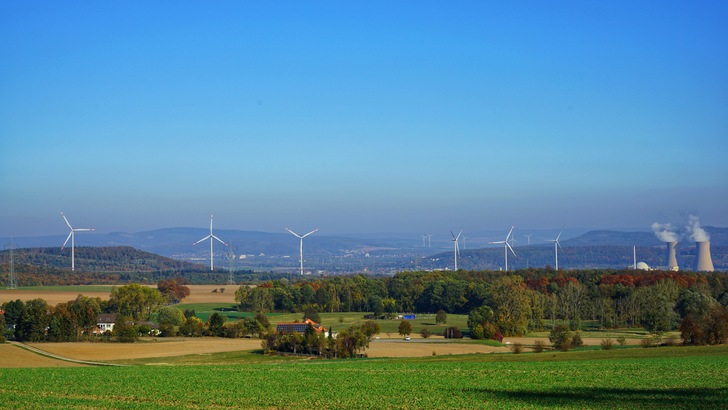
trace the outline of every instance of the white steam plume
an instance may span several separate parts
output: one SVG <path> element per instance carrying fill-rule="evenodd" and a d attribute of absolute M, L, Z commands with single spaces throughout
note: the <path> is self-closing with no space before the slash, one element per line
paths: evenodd
<path fill-rule="evenodd" d="M 652 229 L 655 234 L 660 241 L 665 242 L 678 242 L 678 235 L 675 230 L 670 223 L 663 224 L 657 223 L 652 223 Z"/>
<path fill-rule="evenodd" d="M 710 236 L 700 225 L 699 217 L 693 215 L 689 215 L 687 224 L 686 229 L 689 239 L 690 238 L 695 242 L 704 242 L 710 240 Z"/>

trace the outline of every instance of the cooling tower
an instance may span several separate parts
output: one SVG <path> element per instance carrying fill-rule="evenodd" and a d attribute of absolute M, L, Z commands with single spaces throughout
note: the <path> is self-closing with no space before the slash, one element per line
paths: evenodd
<path fill-rule="evenodd" d="M 696 242 L 697 248 L 697 257 L 694 271 L 706 271 L 710 272 L 714 271 L 713 265 L 710 252 L 710 241 L 704 241 L 702 242 Z"/>
<path fill-rule="evenodd" d="M 672 242 L 666 242 L 667 248 L 667 264 L 668 270 L 672 270 L 676 271 L 679 269 L 676 258 L 676 247 L 678 242 L 674 241 Z"/>

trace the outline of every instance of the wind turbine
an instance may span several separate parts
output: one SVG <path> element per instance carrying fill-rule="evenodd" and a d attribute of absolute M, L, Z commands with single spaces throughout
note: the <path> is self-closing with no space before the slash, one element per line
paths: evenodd
<path fill-rule="evenodd" d="M 490 244 L 504 244 L 505 262 L 505 270 L 508 271 L 508 250 L 510 249 L 514 256 L 516 256 L 515 252 L 509 242 L 514 226 L 512 226 L 506 238 L 502 241 L 498 241 L 490 242 Z"/>
<path fill-rule="evenodd" d="M 531 236 L 534 234 L 527 234 L 529 235 L 525 235 L 523 236 L 527 237 L 527 245 L 530 245 Z"/>
<path fill-rule="evenodd" d="M 429 237 L 425 234 L 420 235 L 422 236 L 423 244 L 423 248 L 427 247 L 426 246 L 426 239 Z"/>
<path fill-rule="evenodd" d="M 459 239 L 462 233 L 462 230 L 460 230 L 459 234 L 456 236 L 451 229 L 451 234 L 453 238 L 454 246 L 454 251 L 455 271 L 459 270 L 458 269 L 458 257 L 460 253 L 458 242 Z"/>
<path fill-rule="evenodd" d="M 75 269 L 75 232 L 79 232 L 92 231 L 95 229 L 91 228 L 73 228 L 62 211 L 61 210 L 61 214 L 63 218 L 70 230 L 70 232 L 68 236 L 61 249 L 63 250 L 70 238 L 72 244 L 72 271 L 76 270 Z"/>
<path fill-rule="evenodd" d="M 300 275 L 303 275 L 303 261 L 302 250 L 303 238 L 304 238 L 318 231 L 319 230 L 318 228 L 304 235 L 299 235 L 288 228 L 284 228 L 292 234 L 300 239 L 299 262 L 300 260 Z"/>
<path fill-rule="evenodd" d="M 558 272 L 558 248 L 564 249 L 560 246 L 559 238 L 563 231 L 563 229 L 562 229 L 554 240 L 547 240 L 547 242 L 552 242 L 554 243 L 555 255 L 555 268 Z"/>
<path fill-rule="evenodd" d="M 213 234 L 213 215 L 211 212 L 210 229 L 210 234 L 207 236 L 194 243 L 193 246 L 208 239 L 210 240 L 210 255 L 211 271 L 215 270 L 214 269 L 213 254 L 213 239 L 218 241 L 224 245 L 228 246 L 226 243 Z"/>
<path fill-rule="evenodd" d="M 431 237 L 434 235 L 430 234 L 427 234 L 428 243 L 428 247 L 431 248 Z"/>

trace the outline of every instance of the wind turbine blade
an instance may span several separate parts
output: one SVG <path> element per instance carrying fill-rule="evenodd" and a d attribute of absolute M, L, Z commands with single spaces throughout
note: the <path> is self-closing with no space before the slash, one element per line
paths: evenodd
<path fill-rule="evenodd" d="M 510 249 L 510 251 L 511 251 L 513 255 L 517 257 L 516 253 L 515 252 L 511 246 L 508 242 L 504 243 L 506 244 L 508 249 Z"/>
<path fill-rule="evenodd" d="M 560 249 L 562 249 L 563 252 L 563 248 L 561 246 L 559 241 L 555 241 L 555 242 Z"/>
<path fill-rule="evenodd" d="M 286 230 L 290 233 L 299 238 L 303 238 L 302 237 L 288 228 L 285 228 L 285 230 Z"/>
<path fill-rule="evenodd" d="M 94 229 L 92 228 L 77 228 L 72 230 L 75 232 L 79 232 L 90 231 L 94 231 Z"/>
<path fill-rule="evenodd" d="M 558 241 L 563 231 L 563 228 L 559 233 L 556 239 L 556 241 Z"/>
<path fill-rule="evenodd" d="M 507 242 L 504 241 L 492 241 L 494 242 L 489 242 L 489 244 L 502 244 Z"/>
<path fill-rule="evenodd" d="M 304 238 L 318 231 L 319 230 L 317 227 L 316 229 L 302 236 L 301 238 Z"/>
<path fill-rule="evenodd" d="M 212 232 L 213 226 L 213 215 L 211 212 L 211 216 L 210 220 L 211 218 L 210 225 L 210 232 Z"/>
<path fill-rule="evenodd" d="M 194 243 L 193 243 L 192 247 L 193 246 L 206 240 L 211 238 L 211 235 L 209 235 L 205 237 Z"/>
<path fill-rule="evenodd" d="M 229 245 L 227 244 L 223 241 L 214 235 L 212 235 L 210 236 L 224 245 L 227 246 Z"/>
<path fill-rule="evenodd" d="M 461 229 L 458 235 L 457 234 L 456 240 L 458 240 L 462 234 L 463 231 Z"/>
<path fill-rule="evenodd" d="M 67 243 L 70 239 L 74 232 L 73 229 L 69 234 L 67 238 L 63 244 L 61 249 L 63 250 L 65 247 Z"/>
<path fill-rule="evenodd" d="M 454 241 L 456 238 L 452 230 L 450 230 L 451 234 L 453 238 Z"/>
<path fill-rule="evenodd" d="M 514 227 L 514 225 L 513 225 L 510 230 L 506 238 L 506 241 L 508 241 L 513 231 Z"/>
<path fill-rule="evenodd" d="M 69 229 L 73 230 L 73 229 L 71 225 L 67 219 L 64 213 L 61 210 L 61 214 L 65 222 L 69 228 Z"/>

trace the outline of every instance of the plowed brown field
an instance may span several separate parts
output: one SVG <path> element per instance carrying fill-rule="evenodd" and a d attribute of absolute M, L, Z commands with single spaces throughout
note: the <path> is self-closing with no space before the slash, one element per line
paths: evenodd
<path fill-rule="evenodd" d="M 27 290 L 22 289 L 0 289 L 0 304 L 6 301 L 14 300 L 18 299 L 26 301 L 38 298 L 44 299 L 48 304 L 54 306 L 60 303 L 67 302 L 73 300 L 80 294 L 90 297 L 99 297 L 104 300 L 109 299 L 111 293 L 107 292 L 84 291 L 44 290 L 37 289 Z M 234 303 L 234 294 L 239 286 L 211 285 L 189 285 L 190 291 L 190 295 L 181 302 L 185 303 Z M 221 288 L 226 290 L 223 292 L 219 292 Z M 218 292 L 213 292 L 216 288 Z"/>

